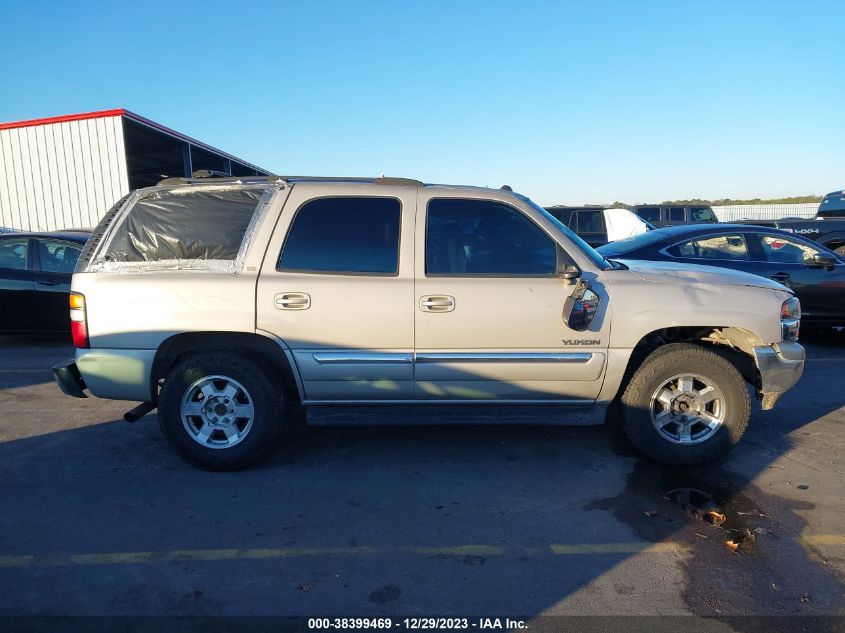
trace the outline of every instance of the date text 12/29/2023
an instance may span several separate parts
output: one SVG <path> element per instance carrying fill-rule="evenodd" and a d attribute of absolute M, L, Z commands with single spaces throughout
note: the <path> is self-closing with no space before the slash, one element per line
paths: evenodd
<path fill-rule="evenodd" d="M 524 619 L 517 619 L 494 617 L 477 617 L 473 618 L 457 617 L 413 617 L 398 619 L 379 617 L 317 618 L 308 618 L 308 629 L 313 630 L 470 630 L 516 630 L 529 628 Z"/>

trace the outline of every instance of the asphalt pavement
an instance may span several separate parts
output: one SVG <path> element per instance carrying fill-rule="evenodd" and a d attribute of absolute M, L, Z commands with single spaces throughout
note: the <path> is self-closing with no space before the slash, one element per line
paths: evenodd
<path fill-rule="evenodd" d="M 748 434 L 727 459 L 697 468 L 666 468 L 640 458 L 614 430 L 606 427 L 472 426 L 315 428 L 291 438 L 264 464 L 240 473 L 210 473 L 186 465 L 167 448 L 152 414 L 131 425 L 120 418 L 133 404 L 62 396 L 50 378 L 49 365 L 73 354 L 65 340 L 0 337 L 0 616 L 111 616 L 180 615 L 368 617 L 609 615 L 694 616 L 729 630 L 758 630 L 759 623 L 732 616 L 841 616 L 845 610 L 845 342 L 840 335 L 805 335 L 809 358 L 803 379 L 771 412 L 755 410 Z M 841 630 L 841 619 L 774 618 L 770 621 L 811 630 Z"/>

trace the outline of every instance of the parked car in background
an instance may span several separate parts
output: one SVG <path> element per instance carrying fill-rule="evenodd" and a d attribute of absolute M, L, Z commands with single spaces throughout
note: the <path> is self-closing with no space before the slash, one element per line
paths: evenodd
<path fill-rule="evenodd" d="M 578 235 L 592 247 L 597 247 L 616 240 L 646 232 L 654 227 L 626 209 L 622 208 L 608 208 L 598 205 L 571 206 L 563 205 L 546 207 L 547 211 Z"/>
<path fill-rule="evenodd" d="M 628 209 L 647 222 L 659 228 L 670 226 L 709 223 L 719 223 L 717 218 L 709 205 L 634 205 Z"/>
<path fill-rule="evenodd" d="M 0 235 L 0 331 L 70 331 L 70 323 L 67 306 L 71 280 L 77 260 L 90 234 L 80 231 L 40 233 L 11 232 Z"/>
<path fill-rule="evenodd" d="M 812 325 L 845 325 L 845 259 L 828 249 L 808 239 L 780 230 L 741 224 L 721 224 L 717 226 L 708 225 L 684 226 L 658 229 L 647 234 L 609 244 L 598 249 L 605 257 L 622 260 L 658 260 L 684 264 L 704 264 L 743 271 L 770 278 L 791 288 L 801 302 L 802 323 Z"/>
<path fill-rule="evenodd" d="M 827 194 L 820 204 L 814 219 L 783 218 L 779 220 L 748 220 L 747 223 L 757 225 L 778 228 L 815 241 L 841 255 L 845 253 L 845 191 L 835 191 Z"/>

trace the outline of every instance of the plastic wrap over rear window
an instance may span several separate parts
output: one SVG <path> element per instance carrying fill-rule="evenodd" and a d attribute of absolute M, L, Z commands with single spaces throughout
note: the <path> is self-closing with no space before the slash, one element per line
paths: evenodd
<path fill-rule="evenodd" d="M 178 190 L 153 192 L 142 197 L 134 204 L 122 222 L 117 226 L 105 252 L 97 259 L 114 262 L 148 262 L 182 260 L 236 260 L 245 235 L 264 191 L 260 189 L 221 189 L 209 190 Z"/>

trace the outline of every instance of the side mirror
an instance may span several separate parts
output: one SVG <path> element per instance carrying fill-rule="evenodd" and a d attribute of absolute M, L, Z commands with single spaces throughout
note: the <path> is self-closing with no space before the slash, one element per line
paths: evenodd
<path fill-rule="evenodd" d="M 558 277 L 565 280 L 572 280 L 580 278 L 581 272 L 579 268 L 574 265 L 570 264 L 564 266 L 557 271 Z"/>
<path fill-rule="evenodd" d="M 565 302 L 563 311 L 564 321 L 569 328 L 576 331 L 584 331 L 589 327 L 597 311 L 600 301 L 598 295 L 588 288 L 586 282 L 580 281 L 575 290 Z"/>
<path fill-rule="evenodd" d="M 834 257 L 821 253 L 815 253 L 812 258 L 805 261 L 808 266 L 815 267 L 832 267 L 836 264 L 836 260 Z"/>

